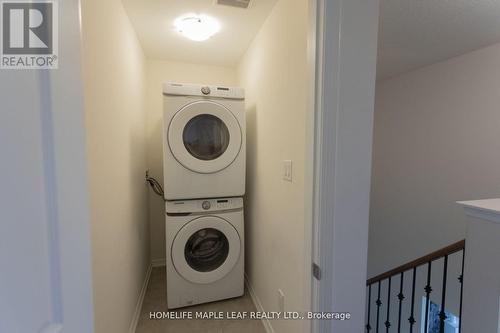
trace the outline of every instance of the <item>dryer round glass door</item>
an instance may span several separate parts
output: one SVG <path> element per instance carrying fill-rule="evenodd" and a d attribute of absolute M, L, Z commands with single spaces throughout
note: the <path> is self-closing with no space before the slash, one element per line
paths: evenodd
<path fill-rule="evenodd" d="M 210 161 L 219 157 L 227 150 L 230 140 L 230 135 L 227 127 L 222 120 L 217 117 L 210 114 L 202 114 L 194 117 L 188 121 L 183 130 L 183 142 L 185 147 L 191 155 L 198 159 L 205 161 Z"/>
<path fill-rule="evenodd" d="M 180 275 L 187 280 L 194 283 L 205 284 L 211 283 L 220 280 L 230 272 L 235 266 L 239 259 L 241 248 L 241 241 L 237 231 L 231 224 L 224 219 L 212 216 L 203 216 L 195 219 L 186 224 L 177 234 L 173 242 L 171 251 L 172 261 L 175 268 Z"/>
<path fill-rule="evenodd" d="M 229 166 L 236 158 L 240 151 L 242 143 L 242 132 L 239 123 L 230 110 L 222 105 L 212 101 L 197 101 L 185 106 L 175 114 L 170 123 L 168 129 L 168 143 L 171 151 L 178 162 L 188 169 L 200 173 L 212 173 L 217 172 Z"/>

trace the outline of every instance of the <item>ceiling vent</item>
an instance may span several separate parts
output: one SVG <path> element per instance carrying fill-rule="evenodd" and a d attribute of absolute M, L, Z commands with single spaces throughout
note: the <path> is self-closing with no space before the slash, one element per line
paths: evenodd
<path fill-rule="evenodd" d="M 247 9 L 250 3 L 250 0 L 216 0 L 216 3 L 219 5 L 230 6 L 232 7 L 243 8 Z"/>

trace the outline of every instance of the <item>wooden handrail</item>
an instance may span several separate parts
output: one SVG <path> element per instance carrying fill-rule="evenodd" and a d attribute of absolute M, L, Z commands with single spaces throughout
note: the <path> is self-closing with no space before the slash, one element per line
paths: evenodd
<path fill-rule="evenodd" d="M 443 248 L 417 259 L 381 274 L 367 280 L 367 285 L 370 285 L 409 270 L 422 265 L 436 260 L 460 251 L 465 249 L 465 239 L 460 241 Z"/>

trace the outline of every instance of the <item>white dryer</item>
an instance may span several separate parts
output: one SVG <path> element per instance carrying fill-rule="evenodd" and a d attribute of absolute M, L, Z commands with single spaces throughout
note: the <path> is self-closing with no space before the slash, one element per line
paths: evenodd
<path fill-rule="evenodd" d="M 242 198 L 224 198 L 218 199 L 175 201 L 166 202 L 166 245 L 167 295 L 168 308 L 171 309 L 241 296 L 244 292 L 244 243 L 243 202 Z"/>
<path fill-rule="evenodd" d="M 245 191 L 245 122 L 244 89 L 237 88 L 169 83 L 163 85 L 164 103 L 164 178 L 165 196 L 167 200 L 225 197 L 230 196 L 242 196 Z"/>

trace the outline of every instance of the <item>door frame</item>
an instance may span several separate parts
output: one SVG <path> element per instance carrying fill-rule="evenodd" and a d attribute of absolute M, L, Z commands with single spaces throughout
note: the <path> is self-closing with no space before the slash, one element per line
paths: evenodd
<path fill-rule="evenodd" d="M 305 320 L 304 332 L 358 332 L 363 329 L 366 297 L 366 281 L 372 140 L 376 71 L 377 40 L 379 12 L 379 0 L 309 0 L 308 68 L 309 79 L 306 151 L 305 198 L 305 226 L 306 252 L 305 259 L 306 281 L 306 308 L 314 312 L 346 311 L 352 314 L 350 321 Z M 315 262 L 320 268 L 320 281 L 312 277 L 312 266 Z"/>
<path fill-rule="evenodd" d="M 94 333 L 94 317 L 92 275 L 90 201 L 88 183 L 83 86 L 82 65 L 81 4 L 79 0 L 58 1 L 59 12 L 59 68 L 54 70 L 44 70 L 39 73 L 41 94 L 46 101 L 43 105 L 42 131 L 44 135 L 43 148 L 46 154 L 44 166 L 46 170 L 47 196 L 52 196 L 46 209 L 51 222 L 52 264 L 52 269 L 57 272 L 52 279 L 53 293 L 59 297 L 54 297 L 54 322 L 42 332 L 47 333 Z"/>

